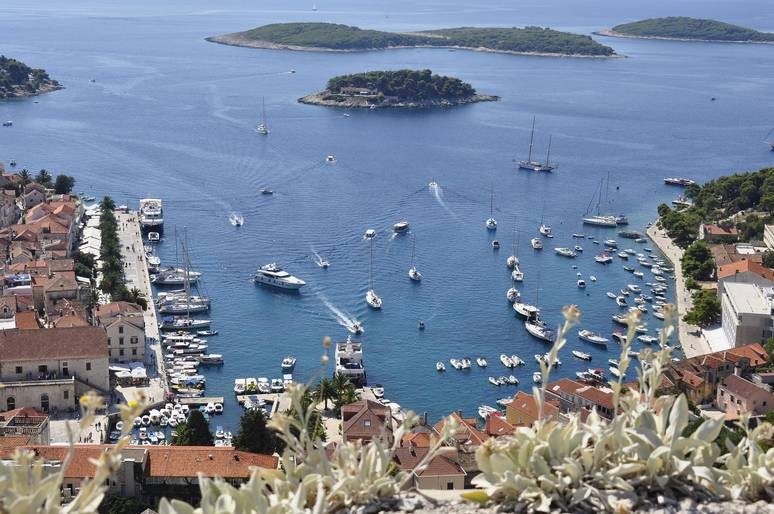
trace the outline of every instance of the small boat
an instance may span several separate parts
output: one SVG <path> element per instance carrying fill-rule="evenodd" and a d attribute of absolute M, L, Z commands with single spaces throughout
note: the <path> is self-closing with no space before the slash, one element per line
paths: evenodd
<path fill-rule="evenodd" d="M 520 269 L 518 265 L 516 265 L 513 270 L 511 274 L 511 277 L 513 281 L 519 282 L 523 281 L 524 277 L 523 273 Z"/>
<path fill-rule="evenodd" d="M 611 359 L 613 358 L 609 359 L 608 358 L 608 363 L 612 366 L 618 368 L 619 366 L 619 361 L 616 359 Z"/>
<path fill-rule="evenodd" d="M 142 418 L 140 417 L 136 417 L 133 422 L 133 426 L 136 428 L 139 428 L 142 424 Z"/>
<path fill-rule="evenodd" d="M 336 162 L 336 158 L 332 155 L 331 156 L 330 154 L 325 157 L 325 162 L 327 163 L 331 163 L 331 164 Z"/>
<path fill-rule="evenodd" d="M 407 231 L 409 228 L 409 222 L 406 220 L 401 220 L 393 225 L 393 230 L 397 233 L 401 233 Z"/>
<path fill-rule="evenodd" d="M 418 329 L 420 330 L 424 330 L 425 328 L 425 321 L 423 320 L 419 320 L 418 323 Z"/>
<path fill-rule="evenodd" d="M 591 354 L 577 350 L 572 350 L 572 355 L 579 359 L 583 360 L 590 361 L 592 358 Z"/>
<path fill-rule="evenodd" d="M 626 334 L 622 332 L 618 331 L 614 332 L 613 332 L 612 336 L 615 340 L 621 344 L 625 344 L 626 343 L 628 339 Z"/>
<path fill-rule="evenodd" d="M 605 240 L 604 243 L 605 245 L 611 248 L 617 248 L 618 244 L 616 240 L 612 239 L 607 239 L 609 240 Z"/>
<path fill-rule="evenodd" d="M 614 299 L 616 299 L 617 295 L 614 293 L 609 291 L 605 293 L 609 298 Z"/>
<path fill-rule="evenodd" d="M 507 290 L 506 295 L 507 300 L 511 302 L 512 303 L 516 302 L 520 297 L 520 294 L 517 288 L 511 288 Z"/>
<path fill-rule="evenodd" d="M 500 386 L 502 385 L 497 378 L 489 376 L 488 379 L 489 383 L 496 386 Z"/>
<path fill-rule="evenodd" d="M 383 398 L 385 392 L 384 387 L 380 384 L 375 384 L 372 390 L 373 395 L 378 399 Z"/>
<path fill-rule="evenodd" d="M 533 249 L 538 250 L 542 250 L 543 246 L 543 245 L 542 241 L 538 238 L 535 238 L 531 239 L 531 245 Z"/>
<path fill-rule="evenodd" d="M 518 385 L 519 383 L 518 378 L 513 375 L 509 375 L 507 378 L 507 383 L 510 385 Z"/>
<path fill-rule="evenodd" d="M 259 189 L 260 194 L 265 195 L 273 195 L 274 193 L 275 192 L 271 189 L 272 188 L 266 187 Z"/>
<path fill-rule="evenodd" d="M 491 243 L 493 250 L 497 250 L 500 248 L 500 244 L 499 240 L 493 240 Z"/>
<path fill-rule="evenodd" d="M 519 356 L 514 354 L 510 356 L 511 362 L 516 366 L 523 366 L 526 364 L 525 363 Z"/>
<path fill-rule="evenodd" d="M 616 302 L 619 307 L 623 307 L 622 308 L 627 306 L 627 304 L 626 300 L 624 296 L 617 296 L 616 298 Z"/>
<path fill-rule="evenodd" d="M 523 302 L 516 301 L 513 305 L 514 311 L 519 315 L 525 318 L 530 318 L 538 315 L 540 311 L 537 307 Z"/>
<path fill-rule="evenodd" d="M 446 368 L 443 362 L 439 361 L 436 364 L 436 369 L 438 372 L 442 372 L 446 371 Z"/>
<path fill-rule="evenodd" d="M 283 380 L 278 378 L 273 378 L 275 379 L 271 379 L 270 386 L 270 388 L 271 392 L 276 393 L 283 392 L 285 388 L 284 382 Z"/>
<path fill-rule="evenodd" d="M 617 378 L 619 378 L 621 377 L 621 373 L 618 368 L 614 367 L 611 366 L 609 369 L 610 373 Z"/>
<path fill-rule="evenodd" d="M 244 223 L 244 217 L 239 214 L 235 213 L 231 213 L 229 216 L 229 221 L 232 226 L 239 227 L 243 225 Z"/>
<path fill-rule="evenodd" d="M 367 229 L 364 234 L 364 238 L 367 239 L 371 239 L 375 237 L 376 235 L 376 231 L 373 229 Z"/>
<path fill-rule="evenodd" d="M 478 366 L 483 368 L 487 367 L 488 364 L 485 358 L 481 357 L 478 357 L 476 360 Z"/>
<path fill-rule="evenodd" d="M 138 432 L 138 436 L 139 440 L 143 441 L 147 439 L 148 439 L 148 431 L 146 427 L 141 427 Z"/>
<path fill-rule="evenodd" d="M 629 254 L 625 252 L 622 251 L 617 253 L 618 257 L 622 259 L 627 259 L 629 258 Z"/>
<path fill-rule="evenodd" d="M 455 358 L 451 358 L 449 362 L 455 369 L 460 370 L 464 367 L 463 366 L 461 360 Z"/>
<path fill-rule="evenodd" d="M 537 317 L 529 318 L 525 321 L 525 329 L 534 337 L 549 342 L 554 342 L 554 332 L 548 327 L 546 323 Z"/>
<path fill-rule="evenodd" d="M 582 279 L 578 279 L 577 282 L 577 287 L 582 289 L 586 287 L 586 284 L 584 280 Z"/>
<path fill-rule="evenodd" d="M 479 416 L 484 419 L 485 419 L 490 415 L 492 415 L 499 412 L 496 408 L 489 406 L 485 405 L 481 405 L 478 409 Z"/>
<path fill-rule="evenodd" d="M 666 319 L 665 318 L 663 313 L 661 312 L 655 311 L 651 314 L 656 318 L 662 320 Z"/>
<path fill-rule="evenodd" d="M 597 280 L 596 276 L 594 275 L 590 275 L 589 277 L 592 282 L 596 282 Z"/>
<path fill-rule="evenodd" d="M 658 337 L 647 335 L 639 335 L 638 337 L 637 335 L 637 340 L 643 343 L 647 344 L 651 344 L 656 343 L 659 341 Z"/>
<path fill-rule="evenodd" d="M 553 249 L 556 253 L 562 256 L 570 258 L 574 258 L 578 255 L 569 248 L 563 247 L 557 247 Z"/>
<path fill-rule="evenodd" d="M 602 253 L 594 257 L 594 260 L 598 263 L 603 264 L 607 264 L 613 261 L 613 257 L 606 253 Z"/>
<path fill-rule="evenodd" d="M 224 438 L 225 434 L 225 432 L 222 426 L 217 426 L 215 432 L 215 437 L 219 439 L 220 439 Z"/>
<path fill-rule="evenodd" d="M 510 357 L 504 354 L 501 354 L 499 358 L 501 362 L 505 367 L 512 368 L 516 366 Z"/>
<path fill-rule="evenodd" d="M 535 371 L 532 376 L 533 378 L 533 382 L 536 384 L 538 384 L 542 382 L 542 373 L 539 371 Z"/>
<path fill-rule="evenodd" d="M 148 235 L 148 241 L 151 243 L 158 243 L 160 240 L 160 234 L 157 232 L 149 232 Z"/>
<path fill-rule="evenodd" d="M 553 237 L 552 228 L 548 225 L 544 223 L 540 223 L 542 224 L 539 227 L 539 231 L 543 236 L 551 238 Z"/>
<path fill-rule="evenodd" d="M 637 270 L 633 271 L 633 275 L 641 279 L 644 277 L 644 273 L 640 271 L 635 271 Z"/>
<path fill-rule="evenodd" d="M 203 330 L 195 332 L 197 335 L 206 337 L 218 335 L 218 331 L 216 330 Z"/>
<path fill-rule="evenodd" d="M 290 354 L 283 359 L 281 364 L 281 368 L 283 372 L 292 372 L 295 366 L 296 362 L 296 358 Z"/>
<path fill-rule="evenodd" d="M 616 314 L 612 316 L 612 320 L 617 323 L 624 325 L 628 325 L 628 317 L 624 314 Z"/>
<path fill-rule="evenodd" d="M 584 329 L 578 332 L 578 337 L 583 340 L 595 344 L 602 345 L 606 345 L 609 340 L 599 334 L 589 330 Z"/>
<path fill-rule="evenodd" d="M 641 293 L 641 289 L 639 285 L 633 284 L 628 284 L 627 287 L 629 290 L 635 293 Z"/>
<path fill-rule="evenodd" d="M 572 236 L 574 238 L 578 238 L 582 239 L 586 238 L 586 235 L 582 233 L 573 233 Z"/>
<path fill-rule="evenodd" d="M 222 403 L 217 402 L 215 403 L 214 404 L 214 413 L 217 414 L 222 414 L 224 409 L 224 407 Z"/>
<path fill-rule="evenodd" d="M 620 295 L 627 296 L 629 296 L 631 293 L 628 289 L 624 288 L 623 287 L 620 291 Z"/>
<path fill-rule="evenodd" d="M 583 252 L 583 247 L 579 245 L 575 245 L 574 248 L 575 251 L 578 252 Z"/>

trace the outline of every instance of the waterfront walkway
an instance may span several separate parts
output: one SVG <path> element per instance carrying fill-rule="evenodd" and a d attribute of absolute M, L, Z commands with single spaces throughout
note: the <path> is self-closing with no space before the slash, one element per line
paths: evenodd
<path fill-rule="evenodd" d="M 682 319 L 692 306 L 692 299 L 691 292 L 686 288 L 682 270 L 681 259 L 684 251 L 669 238 L 664 230 L 657 227 L 657 222 L 647 229 L 647 235 L 671 263 L 674 269 L 675 281 L 675 297 L 678 313 L 677 328 L 678 338 L 685 356 L 687 358 L 712 352 L 709 342 L 703 335 L 699 327 L 687 323 Z"/>
<path fill-rule="evenodd" d="M 150 380 L 150 386 L 146 388 L 116 388 L 126 401 L 135 399 L 137 394 L 143 392 L 150 403 L 157 403 L 165 401 L 167 390 L 164 363 L 160 341 L 158 322 L 153 304 L 153 297 L 144 248 L 143 239 L 137 214 L 131 211 L 127 212 L 116 211 L 119 231 L 119 238 L 124 266 L 124 270 L 126 286 L 129 290 L 136 288 L 141 292 L 148 302 L 148 308 L 144 313 L 146 340 L 146 350 L 145 363 L 148 368 Z"/>

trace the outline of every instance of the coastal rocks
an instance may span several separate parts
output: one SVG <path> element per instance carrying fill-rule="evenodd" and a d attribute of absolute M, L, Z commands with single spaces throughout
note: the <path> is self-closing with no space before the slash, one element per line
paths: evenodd
<path fill-rule="evenodd" d="M 308 95 L 298 99 L 298 102 L 311 105 L 317 105 L 330 107 L 375 109 L 392 108 L 417 109 L 430 108 L 444 108 L 480 102 L 498 101 L 501 97 L 490 95 L 475 94 L 467 97 L 445 99 L 409 100 L 394 98 L 374 99 L 365 97 L 336 95 L 327 90 L 322 92 Z"/>

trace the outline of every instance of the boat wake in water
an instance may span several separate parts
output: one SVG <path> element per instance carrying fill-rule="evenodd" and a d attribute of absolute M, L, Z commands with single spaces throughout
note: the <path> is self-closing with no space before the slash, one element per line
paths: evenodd
<path fill-rule="evenodd" d="M 443 199 L 443 192 L 440 185 L 434 180 L 428 184 L 428 188 L 433 195 L 440 206 L 451 216 L 456 219 L 458 219 L 456 215 L 448 206 Z"/>
<path fill-rule="evenodd" d="M 313 248 L 311 249 L 313 254 L 312 260 L 318 265 L 318 266 L 322 268 L 326 268 L 329 267 L 329 262 L 325 259 Z"/>
<path fill-rule="evenodd" d="M 233 226 L 238 227 L 243 225 L 244 223 L 244 218 L 241 214 L 235 213 L 231 213 L 229 217 L 229 221 Z"/>
<path fill-rule="evenodd" d="M 359 328 L 362 333 L 362 326 L 359 321 L 347 313 L 336 307 L 322 292 L 317 292 L 316 294 L 320 300 L 328 309 L 338 323 L 350 332 L 357 333 Z"/>

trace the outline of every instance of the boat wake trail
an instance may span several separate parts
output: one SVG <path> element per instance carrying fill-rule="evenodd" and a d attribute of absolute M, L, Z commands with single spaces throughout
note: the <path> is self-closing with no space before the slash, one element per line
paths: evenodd
<path fill-rule="evenodd" d="M 354 333 L 354 325 L 359 322 L 354 317 L 338 308 L 328 299 L 326 295 L 320 292 L 316 292 L 317 296 L 330 312 L 335 320 L 343 327 L 349 331 Z"/>
<path fill-rule="evenodd" d="M 312 247 L 311 250 L 313 254 L 313 259 L 312 259 L 319 267 L 323 268 L 327 268 L 329 265 L 328 261 L 325 259 Z"/>
<path fill-rule="evenodd" d="M 448 206 L 443 199 L 443 191 L 440 185 L 437 182 L 433 181 L 428 185 L 428 188 L 440 206 L 451 216 L 456 219 L 458 219 L 456 215 Z"/>

